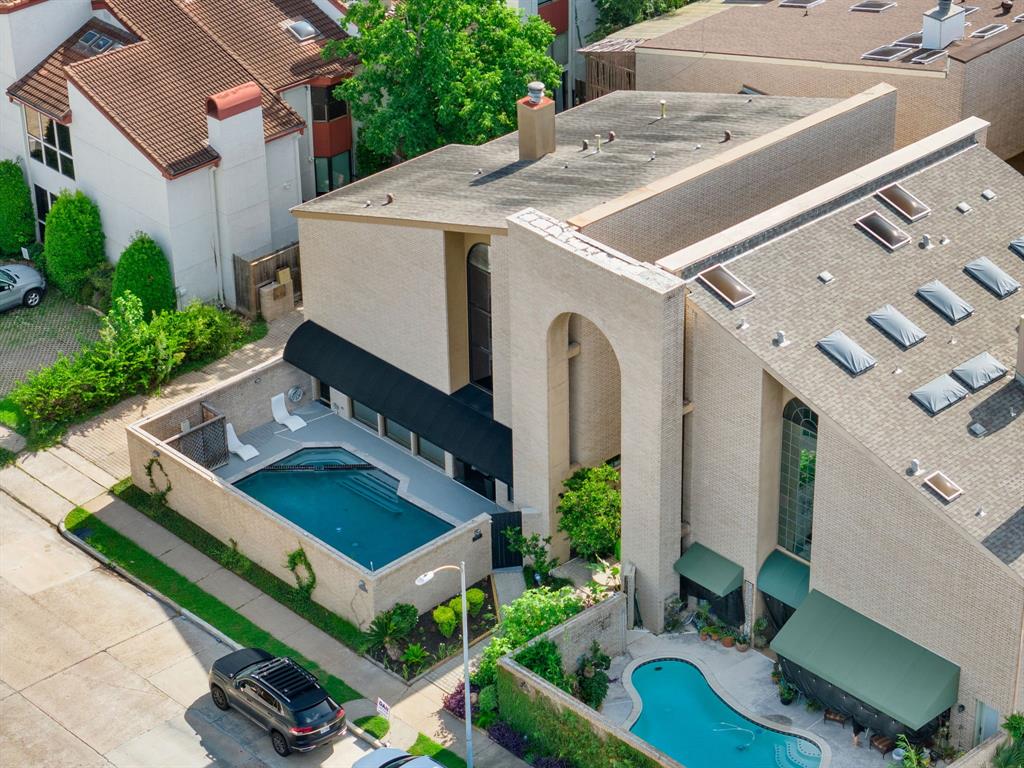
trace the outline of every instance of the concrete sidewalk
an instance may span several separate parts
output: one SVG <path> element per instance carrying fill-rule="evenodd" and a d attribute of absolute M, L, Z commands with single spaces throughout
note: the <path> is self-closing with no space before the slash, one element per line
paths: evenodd
<path fill-rule="evenodd" d="M 62 445 L 41 453 L 22 455 L 15 464 L 0 470 L 0 488 L 55 526 L 76 506 L 82 506 L 172 568 L 368 697 L 344 704 L 353 720 L 374 711 L 373 701 L 379 696 L 392 706 L 392 729 L 384 741 L 401 749 L 412 745 L 420 731 L 465 758 L 464 724 L 442 709 L 443 695 L 461 684 L 461 658 L 455 657 L 410 688 L 224 568 L 108 492 L 108 488 L 130 472 L 124 428 L 136 420 L 274 356 L 295 327 L 303 320 L 300 311 L 273 323 L 267 337 L 228 356 L 201 371 L 186 375 L 169 384 L 158 396 L 133 398 L 69 432 Z M 525 764 L 478 732 L 474 740 L 474 756 L 478 764 L 490 768 L 527 768 Z M 44 569 L 49 566 L 43 557 L 37 567 Z M 478 643 L 473 656 L 483 651 Z"/>

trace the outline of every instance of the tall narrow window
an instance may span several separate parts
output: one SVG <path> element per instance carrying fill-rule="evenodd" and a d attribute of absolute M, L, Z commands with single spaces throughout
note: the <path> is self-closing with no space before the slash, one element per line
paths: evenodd
<path fill-rule="evenodd" d="M 28 138 L 30 157 L 71 178 L 75 178 L 74 162 L 72 156 L 70 129 L 47 116 L 28 107 L 23 107 Z"/>
<path fill-rule="evenodd" d="M 811 552 L 818 416 L 799 400 L 794 398 L 785 407 L 783 412 L 778 535 L 778 544 L 797 556 L 810 560 Z"/>
<path fill-rule="evenodd" d="M 467 260 L 469 354 L 470 381 L 488 391 L 492 391 L 491 279 L 490 278 L 489 247 L 485 244 L 476 244 L 470 249 Z"/>

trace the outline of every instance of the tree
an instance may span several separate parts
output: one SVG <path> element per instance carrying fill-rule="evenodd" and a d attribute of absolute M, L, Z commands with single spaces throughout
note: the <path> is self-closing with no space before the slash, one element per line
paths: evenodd
<path fill-rule="evenodd" d="M 35 230 L 33 210 L 29 188 L 25 181 L 21 167 L 13 160 L 2 160 L 0 164 L 0 256 L 18 254 L 21 247 L 27 246 L 33 242 Z"/>
<path fill-rule="evenodd" d="M 596 30 L 587 38 L 591 41 L 599 40 L 620 29 L 663 14 L 687 4 L 691 0 L 594 0 L 598 13 Z"/>
<path fill-rule="evenodd" d="M 345 21 L 359 28 L 359 35 L 326 44 L 324 57 L 356 57 L 362 68 L 335 89 L 334 97 L 348 101 L 353 118 L 361 123 L 359 158 L 408 159 L 449 143 L 479 144 L 516 129 L 515 102 L 526 93 L 526 83 L 537 79 L 550 85 L 560 80 L 560 68 L 546 53 L 554 38 L 553 28 L 537 16 L 524 20 L 502 0 L 403 0 L 390 8 L 379 2 L 360 2 L 350 5 Z"/>
<path fill-rule="evenodd" d="M 130 291 L 141 300 L 145 317 L 149 320 L 154 312 L 176 309 L 176 297 L 169 264 L 160 246 L 147 234 L 139 232 L 121 254 L 114 272 L 112 295 L 114 299 Z"/>
<path fill-rule="evenodd" d="M 621 495 L 617 487 L 619 480 L 618 471 L 609 465 L 580 469 L 564 482 L 566 490 L 559 503 L 558 509 L 560 516 L 559 529 L 567 534 L 573 547 L 581 556 L 590 559 L 613 552 L 621 533 Z"/>
<path fill-rule="evenodd" d="M 77 297 L 90 272 L 105 261 L 104 245 L 105 241 L 98 207 L 80 191 L 72 192 L 64 191 L 54 202 L 47 217 L 44 246 L 48 276 L 59 289 L 66 294 Z"/>

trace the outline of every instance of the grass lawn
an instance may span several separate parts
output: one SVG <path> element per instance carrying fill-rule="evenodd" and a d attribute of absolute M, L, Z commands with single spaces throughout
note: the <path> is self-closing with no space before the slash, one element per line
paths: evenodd
<path fill-rule="evenodd" d="M 376 739 L 380 740 L 390 731 L 390 722 L 385 717 L 378 715 L 370 715 L 356 719 L 354 723 Z"/>
<path fill-rule="evenodd" d="M 409 754 L 429 756 L 447 768 L 465 768 L 466 764 L 462 758 L 431 739 L 424 734 L 420 733 L 415 743 L 408 750 Z"/>
<path fill-rule="evenodd" d="M 190 611 L 242 645 L 262 648 L 276 656 L 289 656 L 318 677 L 324 687 L 336 701 L 341 702 L 363 697 L 360 693 L 295 650 L 281 642 L 236 611 L 202 589 L 124 536 L 82 508 L 75 508 L 65 519 L 66 527 L 103 555 L 183 608 Z"/>
<path fill-rule="evenodd" d="M 231 545 L 222 542 L 148 493 L 132 484 L 129 477 L 113 487 L 112 492 L 122 500 L 226 568 L 264 592 L 357 653 L 364 653 L 367 648 L 367 636 L 350 622 L 304 596 L 296 589 L 296 585 L 285 582 L 253 562 Z"/>

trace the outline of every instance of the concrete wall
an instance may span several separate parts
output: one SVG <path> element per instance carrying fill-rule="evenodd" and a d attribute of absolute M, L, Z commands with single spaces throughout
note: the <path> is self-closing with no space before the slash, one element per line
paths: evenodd
<path fill-rule="evenodd" d="M 564 556 L 568 547 L 557 529 L 556 505 L 563 480 L 570 474 L 569 317 L 579 314 L 598 326 L 615 352 L 622 373 L 621 424 L 623 517 L 622 559 L 636 564 L 638 592 L 644 624 L 658 632 L 664 620 L 664 602 L 678 591 L 678 579 L 671 565 L 679 556 L 682 428 L 682 369 L 683 301 L 682 282 L 669 274 L 604 248 L 538 212 L 527 211 L 510 218 L 509 244 L 515 256 L 509 267 L 509 295 L 528 299 L 511 304 L 512 425 L 516 502 L 537 512 L 523 517 L 526 531 L 555 536 L 554 550 Z"/>
<path fill-rule="evenodd" d="M 265 154 L 266 158 L 269 212 L 270 222 L 270 240 L 268 252 L 279 249 L 296 242 L 298 238 L 298 221 L 290 214 L 290 208 L 302 202 L 302 181 L 299 175 L 300 163 L 300 155 L 303 150 L 304 136 L 294 133 L 266 144 Z"/>
<path fill-rule="evenodd" d="M 892 151 L 896 124 L 897 93 L 886 87 L 874 93 L 857 97 L 734 148 L 734 157 L 718 158 L 679 174 L 679 184 L 584 226 L 580 231 L 638 259 L 652 261 L 714 234 L 878 158 Z M 694 90 L 712 90 L 706 84 Z"/>
<path fill-rule="evenodd" d="M 324 219 L 300 219 L 299 226 L 302 250 L 305 317 L 444 392 L 451 392 L 446 300 L 444 236 L 441 230 Z"/>
<path fill-rule="evenodd" d="M 287 554 L 301 545 L 319 579 L 313 600 L 365 629 L 374 616 L 398 602 L 413 603 L 421 613 L 458 593 L 458 582 L 441 576 L 421 588 L 413 584 L 416 576 L 439 565 L 465 560 L 468 584 L 486 577 L 491 571 L 491 543 L 490 516 L 481 515 L 382 568 L 371 571 L 328 546 L 166 445 L 157 435 L 175 434 L 182 418 L 195 418 L 199 401 L 213 402 L 241 432 L 269 418 L 269 398 L 249 399 L 259 390 L 275 389 L 289 382 L 297 370 L 286 364 L 277 363 L 242 375 L 225 385 L 199 395 L 129 427 L 127 436 L 133 483 L 145 490 L 152 490 L 144 468 L 155 450 L 172 487 L 167 500 L 172 508 L 223 542 L 234 539 L 243 554 L 289 584 L 295 579 L 286 566 Z M 260 411 L 266 401 L 266 414 Z M 257 385 L 254 373 L 262 380 Z M 478 530 L 481 538 L 473 540 Z"/>
<path fill-rule="evenodd" d="M 802 398 L 819 416 L 811 586 L 962 667 L 959 702 L 965 704 L 964 714 L 953 713 L 953 733 L 966 747 L 973 736 L 975 698 L 1005 714 L 1015 709 L 1015 671 L 1020 666 L 1019 648 L 1024 599 L 1024 586 L 1001 562 L 952 522 L 941 516 L 919 492 L 839 430 L 814 403 Z M 755 583 L 758 568 L 774 547 L 777 531 L 781 409 L 795 395 L 726 330 L 689 302 L 687 309 L 686 391 L 695 408 L 685 419 L 683 513 L 691 524 L 694 539 L 742 565 L 746 582 Z"/>
<path fill-rule="evenodd" d="M 925 137 L 970 115 L 961 112 L 961 94 L 963 86 L 963 71 L 951 64 L 949 72 L 904 70 L 856 65 L 823 65 L 818 63 L 714 54 L 702 54 L 639 48 L 636 56 L 637 90 L 656 90 L 737 93 L 744 84 L 772 95 L 846 98 L 882 82 L 895 86 L 898 91 L 896 114 L 896 146 L 901 147 Z"/>

